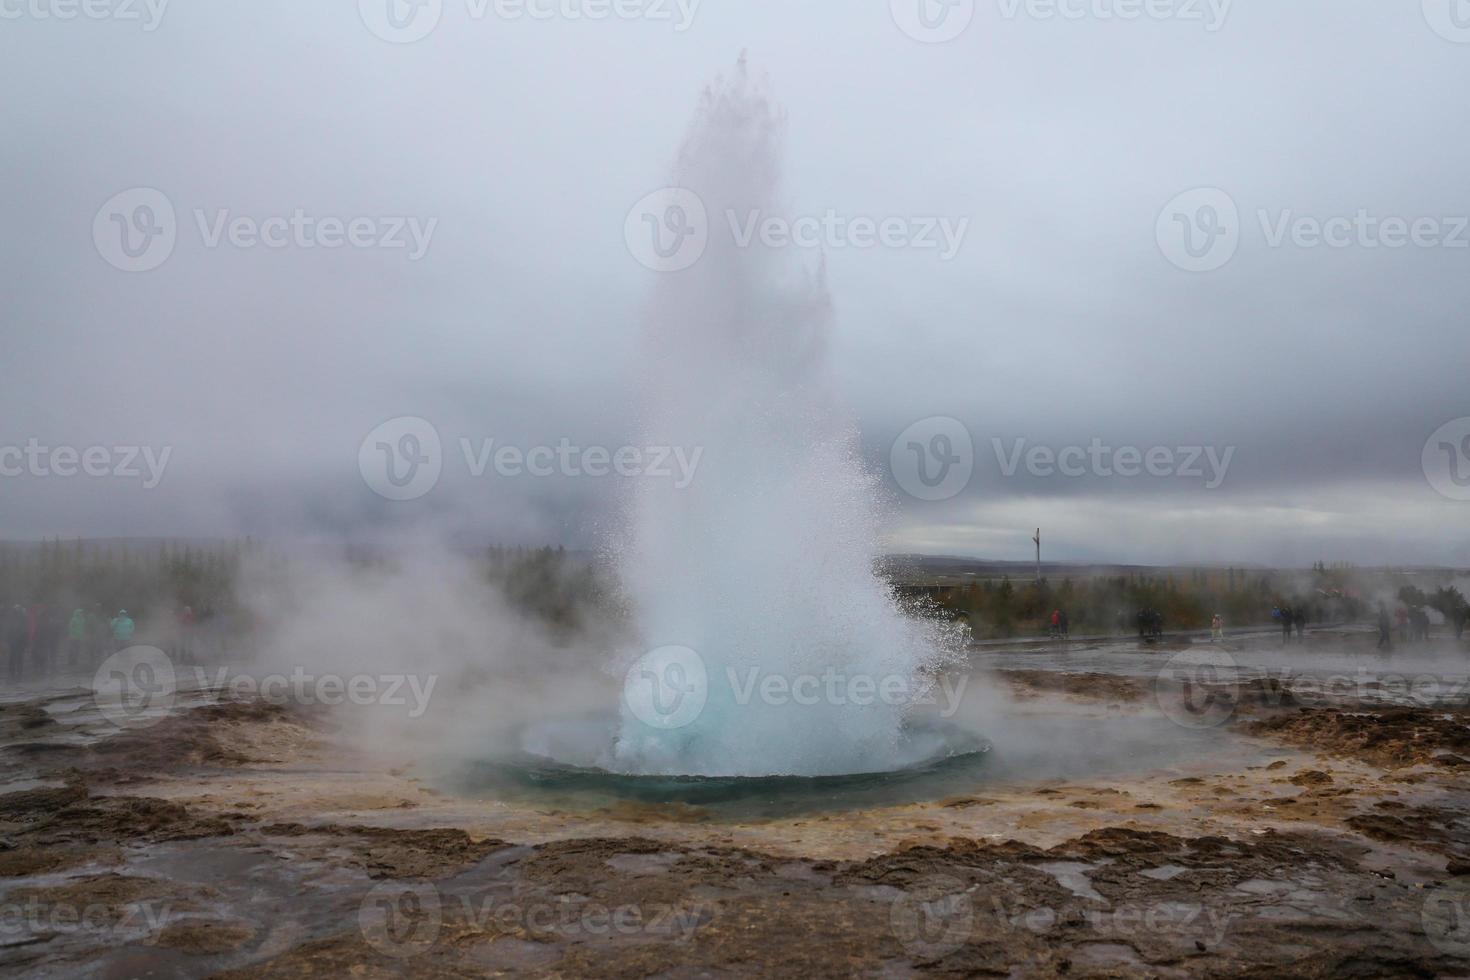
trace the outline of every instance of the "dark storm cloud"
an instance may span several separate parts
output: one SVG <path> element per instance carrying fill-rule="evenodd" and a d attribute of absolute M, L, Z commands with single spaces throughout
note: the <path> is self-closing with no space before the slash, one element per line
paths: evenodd
<path fill-rule="evenodd" d="M 1211 25 L 1181 15 L 1109 17 L 1128 4 L 1072 3 L 1049 19 L 1044 4 L 980 2 L 966 31 L 943 45 L 906 36 L 886 3 L 699 3 L 687 26 L 650 17 L 510 20 L 449 0 L 423 40 L 397 45 L 373 36 L 355 4 L 166 5 L 154 28 L 119 18 L 57 19 L 43 0 L 7 6 L 0 43 L 11 93 L 0 109 L 5 323 L 0 446 L 172 447 L 160 485 L 119 477 L 0 477 L 0 535 L 362 531 L 426 521 L 510 540 L 595 544 L 618 499 L 618 479 L 472 475 L 459 443 L 620 445 L 637 439 L 635 333 L 649 279 L 622 237 L 629 207 L 660 185 L 702 85 L 746 47 L 788 110 L 788 216 L 967 221 L 958 252 L 822 240 L 837 316 L 830 373 L 880 465 L 899 431 L 931 415 L 963 420 L 977 449 L 974 479 L 948 501 L 918 502 L 898 491 L 892 547 L 1016 556 L 1035 523 L 1058 525 L 1057 557 L 1467 562 L 1467 504 L 1434 492 L 1420 459 L 1430 432 L 1470 412 L 1465 390 L 1470 249 L 1456 245 L 1455 220 L 1470 214 L 1470 145 L 1457 95 L 1470 79 L 1470 47 L 1436 31 L 1418 5 L 1235 2 Z M 1009 446 L 1235 447 L 1223 482 L 1000 473 L 992 439 Z M 372 492 L 358 470 L 359 447 L 372 429 L 400 415 L 430 419 L 443 439 L 444 477 L 427 496 L 397 503 Z M 138 186 L 160 190 L 177 215 L 174 250 L 151 271 L 121 272 L 93 245 L 93 221 L 105 201 Z M 1201 187 L 1223 190 L 1238 219 L 1230 260 L 1204 273 L 1178 268 L 1178 243 L 1158 240 L 1159 215 L 1178 194 Z M 1417 244 L 1385 245 L 1383 221 L 1421 222 Z M 1342 232 L 1347 245 L 1314 244 L 1312 223 Z"/>

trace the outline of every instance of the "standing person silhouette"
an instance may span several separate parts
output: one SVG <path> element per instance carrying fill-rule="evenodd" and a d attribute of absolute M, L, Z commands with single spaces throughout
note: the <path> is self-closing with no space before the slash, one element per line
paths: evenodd
<path fill-rule="evenodd" d="M 1380 605 L 1378 617 L 1379 640 L 1376 648 L 1388 652 L 1393 650 L 1392 637 L 1392 624 L 1386 606 Z"/>

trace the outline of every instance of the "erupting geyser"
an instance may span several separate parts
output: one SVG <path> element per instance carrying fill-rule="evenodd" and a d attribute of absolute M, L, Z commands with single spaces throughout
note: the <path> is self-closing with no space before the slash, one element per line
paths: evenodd
<path fill-rule="evenodd" d="M 706 91 L 670 183 L 699 196 L 709 223 L 706 250 L 691 267 L 661 275 L 649 307 L 643 380 L 645 444 L 703 450 L 695 480 L 681 489 L 665 481 L 641 481 L 634 491 L 617 559 L 643 647 L 628 653 L 623 668 L 647 650 L 676 644 L 698 652 L 707 682 L 698 717 L 671 729 L 649 726 L 625 700 L 619 736 L 605 767 L 627 773 L 723 776 L 818 775 L 885 770 L 933 751 L 911 743 L 904 717 L 953 647 L 947 629 L 906 615 L 872 565 L 878 550 L 881 482 L 861 461 L 856 430 L 832 402 L 824 351 L 832 317 L 824 273 L 806 253 L 766 246 L 731 232 L 761 218 L 791 214 L 778 196 L 782 118 L 741 63 L 734 76 Z M 687 685 L 690 674 L 680 669 L 668 682 Z M 771 689 L 806 695 L 767 697 Z"/>

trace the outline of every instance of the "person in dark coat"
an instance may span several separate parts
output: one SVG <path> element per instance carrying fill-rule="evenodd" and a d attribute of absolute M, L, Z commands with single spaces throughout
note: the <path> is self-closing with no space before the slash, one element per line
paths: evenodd
<path fill-rule="evenodd" d="M 1386 607 L 1380 604 L 1378 619 L 1379 638 L 1377 648 L 1387 652 L 1392 650 L 1392 622 Z"/>

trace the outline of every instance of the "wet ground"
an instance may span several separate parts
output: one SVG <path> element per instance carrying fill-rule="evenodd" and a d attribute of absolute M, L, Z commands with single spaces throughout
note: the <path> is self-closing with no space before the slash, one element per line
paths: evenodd
<path fill-rule="evenodd" d="M 1449 976 L 1470 974 L 1470 714 L 1463 694 L 1470 652 L 1447 644 L 1380 656 L 1365 633 L 1322 630 L 1283 650 L 1271 636 L 1141 647 L 1129 640 L 975 651 L 973 691 L 953 718 L 991 740 L 984 762 L 892 781 L 663 803 L 606 786 L 478 783 L 441 758 L 408 767 L 369 752 L 326 710 L 186 697 L 147 725 L 120 731 L 85 693 L 37 692 L 0 698 L 0 972 L 30 976 L 686 976 Z"/>

